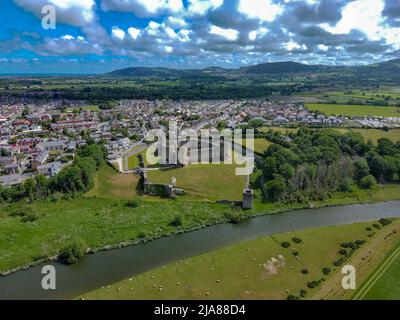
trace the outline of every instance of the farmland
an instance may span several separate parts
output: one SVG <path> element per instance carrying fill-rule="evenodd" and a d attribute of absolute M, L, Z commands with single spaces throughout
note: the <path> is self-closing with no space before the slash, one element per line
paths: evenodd
<path fill-rule="evenodd" d="M 330 115 L 355 116 L 366 117 L 370 116 L 383 117 L 400 117 L 400 108 L 392 106 L 381 106 L 359 105 L 350 105 L 328 104 L 306 104 L 307 108 L 312 111 L 318 111 L 325 114 Z"/>
<path fill-rule="evenodd" d="M 395 248 L 382 263 L 367 280 L 354 297 L 354 299 L 373 300 L 400 300 L 400 288 L 398 284 L 398 280 L 400 276 L 400 243 Z"/>
<path fill-rule="evenodd" d="M 339 129 L 334 129 L 342 133 L 350 132 L 350 131 L 359 133 L 364 137 L 365 141 L 371 140 L 372 142 L 376 144 L 378 140 L 382 138 L 386 138 L 394 142 L 396 142 L 400 141 L 400 129 L 394 129 L 387 131 L 376 129 L 357 129 L 337 128 Z"/>
<path fill-rule="evenodd" d="M 201 255 L 174 263 L 97 290 L 84 295 L 84 299 L 285 299 L 291 296 L 295 298 L 313 298 L 313 294 L 318 292 L 320 287 L 325 287 L 325 283 L 331 283 L 330 279 L 341 274 L 340 269 L 331 264 L 342 256 L 338 253 L 341 243 L 359 240 L 367 241 L 358 250 L 366 248 L 372 244 L 385 248 L 390 241 L 382 242 L 380 236 L 387 232 L 387 228 L 399 227 L 399 220 L 391 226 L 378 230 L 373 238 L 368 237 L 367 229 L 372 223 L 363 223 L 341 226 L 319 228 L 274 235 L 243 242 Z M 316 288 L 311 288 L 309 284 L 321 279 Z M 369 269 L 369 263 L 364 261 L 364 266 Z M 326 267 L 326 274 L 322 272 Z"/>

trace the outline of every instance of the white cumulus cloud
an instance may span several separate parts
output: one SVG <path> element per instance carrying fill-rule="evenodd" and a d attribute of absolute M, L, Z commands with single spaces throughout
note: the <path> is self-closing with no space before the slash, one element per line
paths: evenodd
<path fill-rule="evenodd" d="M 211 34 L 217 35 L 225 38 L 228 40 L 232 41 L 236 41 L 238 38 L 239 33 L 237 30 L 233 29 L 226 29 L 218 27 L 219 26 L 212 25 L 209 32 Z"/>

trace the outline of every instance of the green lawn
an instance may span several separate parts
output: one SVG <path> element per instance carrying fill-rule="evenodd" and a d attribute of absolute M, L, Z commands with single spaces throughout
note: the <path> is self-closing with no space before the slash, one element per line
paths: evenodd
<path fill-rule="evenodd" d="M 177 187 L 185 189 L 188 199 L 205 200 L 241 200 L 246 181 L 246 176 L 237 176 L 235 173 L 236 165 L 220 164 L 194 164 L 183 168 L 152 171 L 148 171 L 148 177 L 151 182 L 167 184 L 171 182 L 173 176 L 177 181 Z"/>
<path fill-rule="evenodd" d="M 366 247 L 371 240 L 366 229 L 372 223 L 361 223 L 349 225 L 329 227 L 299 231 L 265 237 L 243 242 L 165 266 L 120 282 L 110 286 L 104 287 L 84 295 L 84 299 L 233 299 L 286 299 L 288 295 L 300 296 L 300 290 L 306 290 L 306 298 L 319 289 L 311 289 L 307 287 L 308 282 L 327 279 L 334 274 L 340 273 L 340 268 L 334 267 L 333 262 L 342 257 L 338 252 L 341 243 L 359 240 L 368 241 L 362 246 Z M 332 272 L 327 276 L 322 273 L 323 267 L 329 267 Z M 290 248 L 281 247 L 281 242 L 290 242 Z M 302 241 L 299 245 L 293 241 L 294 236 Z M 386 229 L 382 229 L 376 233 L 382 233 Z M 292 252 L 298 252 L 297 258 Z"/>
<path fill-rule="evenodd" d="M 400 117 L 400 108 L 396 107 L 371 106 L 365 105 L 346 105 L 324 104 L 306 104 L 307 108 L 312 111 L 319 111 L 328 115 L 358 116 L 371 116 L 394 117 Z"/>

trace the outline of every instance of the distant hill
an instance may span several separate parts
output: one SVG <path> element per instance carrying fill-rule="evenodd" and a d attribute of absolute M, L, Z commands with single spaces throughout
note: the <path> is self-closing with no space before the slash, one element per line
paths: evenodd
<path fill-rule="evenodd" d="M 247 67 L 239 68 L 239 72 L 251 74 L 276 73 L 286 73 L 309 72 L 317 72 L 330 67 L 318 65 L 308 65 L 290 61 L 286 62 L 265 63 Z"/>
<path fill-rule="evenodd" d="M 378 74 L 389 74 L 392 76 L 400 76 L 400 59 L 396 59 L 380 63 L 363 66 L 338 66 L 316 65 L 309 65 L 291 61 L 266 63 L 234 69 L 227 69 L 219 67 L 210 67 L 203 69 L 188 69 L 184 70 L 155 67 L 142 67 L 128 68 L 117 70 L 104 74 L 105 76 L 118 77 L 201 77 L 231 75 L 275 75 L 284 74 L 307 73 L 338 72 L 342 73 L 347 72 L 355 75 L 359 73 L 363 74 L 367 73 Z"/>

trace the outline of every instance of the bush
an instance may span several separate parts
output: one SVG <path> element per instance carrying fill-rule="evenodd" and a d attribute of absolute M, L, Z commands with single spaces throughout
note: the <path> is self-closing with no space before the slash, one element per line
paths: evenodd
<path fill-rule="evenodd" d="M 231 212 L 227 214 L 226 215 L 226 216 L 230 223 L 237 224 L 243 221 L 244 219 L 244 218 L 240 213 L 236 212 Z"/>
<path fill-rule="evenodd" d="M 133 208 L 138 208 L 141 204 L 141 199 L 132 199 L 134 200 L 129 200 L 125 205 L 126 207 Z"/>
<path fill-rule="evenodd" d="M 307 283 L 307 287 L 311 289 L 316 288 L 320 283 L 320 281 L 312 281 Z"/>
<path fill-rule="evenodd" d="M 392 223 L 392 221 L 388 219 L 383 218 L 379 220 L 379 222 L 382 226 L 386 226 Z"/>
<path fill-rule="evenodd" d="M 146 233 L 142 231 L 140 233 L 139 231 L 138 238 L 142 239 L 146 237 Z"/>
<path fill-rule="evenodd" d="M 288 242 L 282 242 L 281 245 L 283 248 L 289 248 L 290 247 L 290 243 Z"/>
<path fill-rule="evenodd" d="M 373 224 L 373 227 L 377 229 L 381 229 L 381 226 L 378 224 Z"/>
<path fill-rule="evenodd" d="M 347 255 L 347 251 L 345 249 L 341 249 L 340 251 L 339 249 L 339 254 L 344 255 L 344 256 Z"/>
<path fill-rule="evenodd" d="M 301 272 L 303 274 L 307 274 L 310 272 L 306 269 L 302 269 Z"/>
<path fill-rule="evenodd" d="M 298 256 L 299 254 L 299 252 L 295 250 L 292 252 L 293 257 L 294 256 Z"/>
<path fill-rule="evenodd" d="M 299 238 L 295 237 L 291 239 L 293 240 L 292 241 L 298 244 L 302 242 L 303 241 Z"/>
<path fill-rule="evenodd" d="M 59 256 L 59 257 L 64 263 L 69 264 L 73 264 L 79 261 L 85 254 L 86 249 L 86 245 L 84 241 L 81 239 L 75 239 L 73 241 L 60 251 Z"/>
<path fill-rule="evenodd" d="M 170 223 L 171 226 L 176 227 L 183 225 L 183 219 L 181 215 L 176 215 Z"/>
<path fill-rule="evenodd" d="M 302 298 L 306 297 L 307 293 L 307 291 L 303 289 L 300 290 L 300 295 Z"/>
<path fill-rule="evenodd" d="M 333 262 L 333 265 L 337 267 L 341 266 L 344 262 L 345 260 L 345 258 L 342 258 Z"/>
<path fill-rule="evenodd" d="M 372 228 L 371 227 L 367 227 L 366 230 L 367 231 L 372 231 Z"/>
<path fill-rule="evenodd" d="M 340 246 L 345 249 L 351 248 L 349 249 L 353 249 L 357 246 L 353 243 L 351 242 L 344 242 L 346 243 L 342 243 Z"/>
<path fill-rule="evenodd" d="M 24 215 L 21 220 L 23 222 L 33 222 L 39 219 L 39 216 L 35 213 L 29 213 L 25 215 Z"/>
<path fill-rule="evenodd" d="M 360 246 L 366 243 L 366 241 L 364 240 L 356 240 L 355 243 L 357 246 Z"/>
<path fill-rule="evenodd" d="M 323 274 L 327 276 L 331 271 L 332 270 L 328 267 L 324 267 L 322 271 L 323 273 Z"/>
<path fill-rule="evenodd" d="M 353 181 L 350 177 L 346 178 L 341 182 L 340 187 L 340 191 L 346 192 L 350 192 L 354 189 L 352 187 Z"/>
<path fill-rule="evenodd" d="M 365 189 L 370 189 L 377 184 L 377 182 L 374 176 L 370 175 L 367 176 L 362 178 L 359 182 L 359 186 Z"/>
<path fill-rule="evenodd" d="M 289 295 L 287 298 L 287 300 L 298 300 L 298 298 L 297 297 L 293 295 Z"/>

